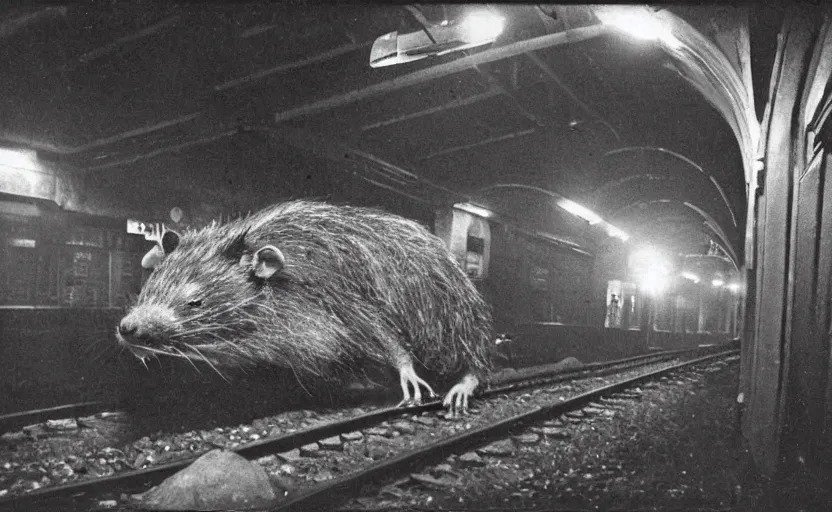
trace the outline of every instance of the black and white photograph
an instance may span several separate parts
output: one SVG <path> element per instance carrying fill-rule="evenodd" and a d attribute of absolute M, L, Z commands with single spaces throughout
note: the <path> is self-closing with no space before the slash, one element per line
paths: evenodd
<path fill-rule="evenodd" d="M 26 0 L 0 4 L 0 512 L 11 511 L 770 511 L 832 511 L 832 4 L 816 1 L 621 4 L 262 0 Z"/>

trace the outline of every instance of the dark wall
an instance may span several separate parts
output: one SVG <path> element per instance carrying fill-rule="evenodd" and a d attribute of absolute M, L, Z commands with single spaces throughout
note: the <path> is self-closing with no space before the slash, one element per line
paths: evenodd
<path fill-rule="evenodd" d="M 491 262 L 487 278 L 480 285 L 481 290 L 494 309 L 495 327 L 498 331 L 512 331 L 514 326 L 522 323 L 554 321 L 559 318 L 564 323 L 582 324 L 586 322 L 583 305 L 590 299 L 592 291 L 588 285 L 591 272 L 592 260 L 588 257 L 545 241 L 533 238 L 509 227 L 492 224 Z"/>
<path fill-rule="evenodd" d="M 281 379 L 280 373 L 271 368 L 256 377 L 247 374 L 228 383 L 218 378 L 206 366 L 201 374 L 187 363 L 169 358 L 150 361 L 146 369 L 128 352 L 119 350 L 114 337 L 115 327 L 123 312 L 119 309 L 52 308 L 48 309 L 0 309 L 0 360 L 3 370 L 0 374 L 0 414 L 15 411 L 93 400 L 130 402 L 163 392 L 191 396 L 194 407 L 202 398 L 216 408 L 224 395 L 229 400 L 225 404 L 253 399 L 251 393 L 260 392 L 266 401 L 279 401 L 287 390 L 297 386 L 292 375 L 286 375 L 287 382 L 275 384 L 268 382 L 270 377 Z M 628 357 L 647 352 L 646 337 L 639 331 L 545 324 L 525 324 L 516 326 L 510 348 L 515 367 L 553 363 L 570 356 L 589 362 Z M 699 345 L 729 341 L 726 336 L 660 333 L 651 333 L 650 346 L 664 349 L 691 348 Z M 171 396 L 161 401 L 168 402 L 177 396 Z"/>
<path fill-rule="evenodd" d="M 50 308 L 46 309 L 0 309 L 0 360 L 4 369 L 0 374 L 0 387 L 3 391 L 0 401 L 0 411 L 18 410 L 55 405 L 67 402 L 115 398 L 118 386 L 130 380 L 129 365 L 124 364 L 124 357 L 116 354 L 114 334 L 116 325 L 122 313 L 119 309 Z"/>
<path fill-rule="evenodd" d="M 672 350 L 676 349 L 695 348 L 701 345 L 722 344 L 730 341 L 730 337 L 726 335 L 696 334 L 685 334 L 666 332 L 651 332 L 648 339 L 643 331 L 635 330 L 609 329 L 586 326 L 569 326 L 540 323 L 532 323 L 517 326 L 513 332 L 513 341 L 510 348 L 514 365 L 518 367 L 554 363 L 568 357 L 574 357 L 585 363 L 619 359 L 646 353 L 650 349 Z"/>

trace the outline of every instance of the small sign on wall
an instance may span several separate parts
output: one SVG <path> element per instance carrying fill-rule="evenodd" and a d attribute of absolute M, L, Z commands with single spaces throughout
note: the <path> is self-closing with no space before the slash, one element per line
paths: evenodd
<path fill-rule="evenodd" d="M 490 257 L 491 236 L 489 223 L 484 219 L 469 212 L 454 208 L 437 213 L 436 234 L 444 240 L 456 260 L 468 276 L 473 279 L 482 279 L 487 276 Z"/>
<path fill-rule="evenodd" d="M 530 282 L 533 287 L 537 289 L 547 289 L 549 280 L 549 269 L 545 267 L 533 266 L 530 270 Z"/>

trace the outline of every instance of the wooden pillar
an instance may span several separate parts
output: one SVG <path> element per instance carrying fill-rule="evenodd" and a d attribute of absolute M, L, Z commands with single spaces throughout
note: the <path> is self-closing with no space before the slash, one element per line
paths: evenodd
<path fill-rule="evenodd" d="M 790 370 L 791 334 L 794 264 L 794 215 L 796 208 L 794 166 L 794 149 L 803 138 L 802 130 L 795 130 L 797 113 L 817 28 L 817 13 L 795 9 L 788 12 L 778 39 L 778 50 L 772 73 L 769 101 L 763 125 L 763 138 L 765 172 L 756 212 L 757 257 L 754 325 L 746 325 L 753 330 L 754 347 L 748 362 L 746 409 L 743 420 L 743 431 L 759 469 L 770 476 L 778 469 L 783 455 L 781 441 Z"/>

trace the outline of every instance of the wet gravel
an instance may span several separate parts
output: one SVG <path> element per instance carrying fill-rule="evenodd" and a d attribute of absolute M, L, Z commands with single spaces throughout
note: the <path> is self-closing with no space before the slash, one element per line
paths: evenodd
<path fill-rule="evenodd" d="M 613 377 L 593 377 L 526 391 L 521 391 L 479 401 L 469 415 L 453 417 L 444 412 L 426 412 L 419 415 L 404 415 L 394 420 L 382 422 L 378 426 L 320 441 L 289 452 L 266 457 L 258 460 L 265 468 L 268 473 L 280 481 L 282 486 L 299 492 L 319 483 L 359 470 L 374 462 L 382 460 L 408 450 L 415 450 L 446 437 L 504 419 L 508 416 L 519 414 L 553 401 L 560 401 L 613 381 Z M 665 362 L 624 372 L 615 376 L 616 380 L 626 376 L 632 376 L 673 364 Z M 469 460 L 462 457 L 452 457 L 452 461 L 459 459 L 461 464 L 478 464 L 477 460 Z"/>
<path fill-rule="evenodd" d="M 129 418 L 122 414 L 108 413 L 51 424 L 39 424 L 0 436 L 0 498 L 62 483 L 111 475 L 119 472 L 161 464 L 200 454 L 217 447 L 234 448 L 246 443 L 288 433 L 365 413 L 368 409 L 357 407 L 333 411 L 294 411 L 259 419 L 247 424 L 172 434 L 161 432 L 122 444 L 112 444 Z M 259 459 L 270 475 L 282 488 L 298 489 L 326 481 L 407 449 L 413 449 L 429 442 L 527 410 L 542 402 L 566 398 L 611 381 L 611 377 L 593 377 L 531 390 L 517 392 L 477 402 L 470 415 L 452 419 L 441 413 L 425 413 L 419 416 L 406 415 L 372 428 L 319 441 L 289 452 Z M 674 363 L 664 361 L 625 372 L 633 375 Z"/>
<path fill-rule="evenodd" d="M 577 414 L 568 414 L 530 428 L 511 437 L 412 475 L 407 479 L 387 486 L 377 496 L 358 498 L 343 509 L 370 509 L 493 510 L 723 510 L 735 506 L 739 498 L 736 493 L 743 476 L 742 455 L 735 422 L 739 359 L 733 358 L 704 366 L 698 370 L 681 372 L 632 392 L 593 404 Z"/>

